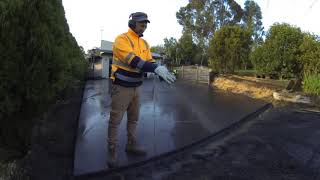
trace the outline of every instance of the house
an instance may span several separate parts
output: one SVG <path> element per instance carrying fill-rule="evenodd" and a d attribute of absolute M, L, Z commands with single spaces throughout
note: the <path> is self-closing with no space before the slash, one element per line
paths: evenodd
<path fill-rule="evenodd" d="M 101 40 L 101 45 L 100 50 L 102 58 L 102 78 L 106 78 L 110 77 L 111 67 L 113 53 L 112 55 L 112 48 L 113 42 L 112 42 L 105 40 Z M 154 58 L 158 64 L 161 64 L 163 61 L 163 56 L 157 53 L 152 53 L 153 60 Z"/>
<path fill-rule="evenodd" d="M 112 55 L 113 57 L 112 50 L 112 45 L 113 43 L 109 41 L 103 40 L 101 40 L 101 45 L 100 50 L 102 58 L 102 78 L 109 78 L 110 76 L 111 71 Z"/>

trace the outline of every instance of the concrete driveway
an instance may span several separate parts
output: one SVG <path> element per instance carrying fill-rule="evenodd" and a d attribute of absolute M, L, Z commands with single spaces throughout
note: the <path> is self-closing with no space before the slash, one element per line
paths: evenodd
<path fill-rule="evenodd" d="M 169 86 L 157 79 L 146 79 L 140 89 L 141 93 L 141 100 L 140 117 L 137 130 L 138 141 L 148 152 L 147 157 L 131 157 L 124 152 L 126 141 L 126 113 L 119 129 L 119 148 L 118 150 L 120 165 L 124 166 L 144 161 L 151 158 L 186 146 L 224 129 L 237 122 L 249 114 L 257 110 L 267 103 L 255 100 L 245 96 L 231 94 L 213 89 L 203 84 L 196 84 L 188 82 L 177 82 L 173 86 Z M 108 80 L 96 80 L 94 81 L 88 81 L 85 88 L 81 110 L 75 151 L 74 170 L 74 175 L 81 175 L 108 170 L 107 161 L 107 126 L 109 118 L 110 102 L 110 97 L 108 93 Z"/>

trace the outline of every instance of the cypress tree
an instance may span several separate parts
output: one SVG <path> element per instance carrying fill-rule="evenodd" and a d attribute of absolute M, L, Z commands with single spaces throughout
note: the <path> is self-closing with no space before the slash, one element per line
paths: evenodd
<path fill-rule="evenodd" d="M 83 80 L 87 64 L 75 39 L 69 31 L 69 30 L 61 0 L 1 0 L 0 5 L 0 57 L 1 55 L 0 67 L 0 145 L 19 150 L 25 152 L 30 144 L 30 137 L 35 117 L 39 117 L 47 110 L 50 105 L 60 98 L 64 98 L 66 93 L 80 81 L 78 80 Z"/>

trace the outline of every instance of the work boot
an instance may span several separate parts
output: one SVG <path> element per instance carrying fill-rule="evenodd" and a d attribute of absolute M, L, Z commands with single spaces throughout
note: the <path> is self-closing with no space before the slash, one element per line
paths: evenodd
<path fill-rule="evenodd" d="M 111 168 L 117 168 L 118 166 L 117 157 L 116 146 L 114 145 L 109 145 L 108 150 L 108 156 L 107 163 L 110 169 Z"/>
<path fill-rule="evenodd" d="M 143 156 L 147 155 L 147 152 L 134 141 L 128 141 L 127 145 L 126 146 L 126 152 L 134 155 Z"/>

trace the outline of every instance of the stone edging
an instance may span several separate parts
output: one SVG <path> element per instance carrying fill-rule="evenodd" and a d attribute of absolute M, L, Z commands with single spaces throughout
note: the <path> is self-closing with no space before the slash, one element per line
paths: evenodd
<path fill-rule="evenodd" d="M 296 103 L 300 103 L 312 105 L 317 105 L 320 98 L 318 97 L 313 98 L 310 96 L 304 94 L 291 92 L 285 91 L 274 91 L 273 94 L 273 98 L 276 100 L 291 102 Z"/>

